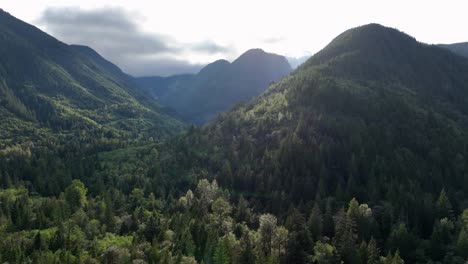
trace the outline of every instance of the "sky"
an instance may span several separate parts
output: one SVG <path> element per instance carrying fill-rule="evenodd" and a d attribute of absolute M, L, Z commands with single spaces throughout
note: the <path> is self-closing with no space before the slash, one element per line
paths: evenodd
<path fill-rule="evenodd" d="M 78 44 L 90 46 L 106 58 L 115 63 L 126 72 L 135 76 L 159 75 L 164 76 L 183 73 L 196 73 L 202 66 L 219 59 L 233 60 L 248 49 L 261 48 L 266 51 L 292 57 L 310 56 L 324 47 L 337 35 L 350 28 L 370 23 L 377 23 L 398 29 L 413 36 L 419 41 L 432 44 L 464 42 L 468 41 L 468 1 L 395 0 L 388 1 L 370 0 L 337 0 L 309 1 L 293 0 L 284 1 L 270 0 L 169 0 L 165 1 L 153 0 L 115 0 L 111 1 L 97 0 L 2 0 L 0 7 L 14 16 L 39 28 L 67 44 Z"/>

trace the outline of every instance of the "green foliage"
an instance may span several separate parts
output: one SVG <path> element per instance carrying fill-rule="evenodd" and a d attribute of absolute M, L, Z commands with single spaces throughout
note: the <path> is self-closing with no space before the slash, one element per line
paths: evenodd
<path fill-rule="evenodd" d="M 226 243 L 225 245 L 224 240 L 220 240 L 214 251 L 213 259 L 213 263 L 216 264 L 226 264 L 230 263 L 230 259 L 228 249 L 226 246 Z"/>
<path fill-rule="evenodd" d="M 468 258 L 468 230 L 466 229 L 462 229 L 459 234 L 458 237 L 456 245 L 456 249 L 458 254 L 465 259 Z"/>
<path fill-rule="evenodd" d="M 276 217 L 270 214 L 264 214 L 266 215 L 261 215 L 259 219 L 260 243 L 262 251 L 265 256 L 270 256 L 273 247 L 273 243 L 276 238 L 277 232 L 277 221 Z"/>
<path fill-rule="evenodd" d="M 448 198 L 444 189 L 443 189 L 440 194 L 438 200 L 436 201 L 436 205 L 437 215 L 440 219 L 448 217 L 451 217 L 452 213 L 452 206 Z"/>
<path fill-rule="evenodd" d="M 103 238 L 100 239 L 96 241 L 96 248 L 97 252 L 102 254 L 103 253 L 111 246 L 117 246 L 123 248 L 127 247 L 127 248 L 131 246 L 132 244 L 133 237 L 131 236 L 118 236 L 114 234 L 110 233 L 106 233 Z"/>
<path fill-rule="evenodd" d="M 336 250 L 332 245 L 325 243 L 320 242 L 316 242 L 314 246 L 314 254 L 312 258 L 312 262 L 319 264 L 328 264 L 339 263 L 337 254 Z"/>
<path fill-rule="evenodd" d="M 309 215 L 308 223 L 309 231 L 313 240 L 316 241 L 322 236 L 323 228 L 323 217 L 320 209 L 318 204 L 316 203 L 315 203 L 310 216 Z"/>
<path fill-rule="evenodd" d="M 367 246 L 367 259 L 366 264 L 379 264 L 380 262 L 380 251 L 375 240 L 372 238 L 369 242 Z"/>
<path fill-rule="evenodd" d="M 71 207 L 72 211 L 74 211 L 87 205 L 87 197 L 86 199 L 87 190 L 84 185 L 80 180 L 73 180 L 71 185 L 65 189 L 65 199 L 70 207 Z"/>
<path fill-rule="evenodd" d="M 383 263 L 384 264 L 403 264 L 405 263 L 401 258 L 398 251 L 396 251 L 393 255 L 390 253 L 384 258 Z"/>

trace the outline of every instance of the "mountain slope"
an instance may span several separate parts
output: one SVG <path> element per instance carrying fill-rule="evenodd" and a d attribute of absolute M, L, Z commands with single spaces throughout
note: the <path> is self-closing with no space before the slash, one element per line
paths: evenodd
<path fill-rule="evenodd" d="M 238 102 L 247 100 L 254 96 L 258 95 L 267 88 L 268 84 L 281 78 L 290 72 L 291 68 L 286 59 L 282 56 L 267 53 L 259 49 L 254 49 L 246 52 L 237 59 L 231 63 L 225 60 L 219 60 L 208 65 L 201 70 L 197 75 L 193 76 L 188 75 L 164 78 L 159 80 L 155 79 L 152 89 L 159 100 L 164 104 L 174 109 L 185 118 L 197 124 L 202 124 L 212 119 L 219 113 L 228 109 Z M 150 87 L 148 84 L 149 77 L 138 79 L 141 84 L 146 87 Z"/>
<path fill-rule="evenodd" d="M 181 128 L 182 123 L 166 114 L 166 110 L 141 92 L 133 81 L 116 66 L 107 61 L 91 49 L 86 47 L 66 45 L 36 28 L 21 21 L 2 11 L 0 15 L 0 37 L 2 45 L 0 47 L 0 89 L 2 118 L 12 123 L 23 124 L 27 122 L 29 126 L 57 131 L 79 129 L 84 128 L 111 131 L 122 137 L 127 137 L 138 130 L 144 134 L 157 137 L 171 134 Z M 2 126 L 3 137 L 13 136 L 14 132 L 22 133 L 22 125 L 17 126 Z"/>
<path fill-rule="evenodd" d="M 183 87 L 193 80 L 195 75 L 191 74 L 183 74 L 179 75 L 175 75 L 167 77 L 153 76 L 141 77 L 135 78 L 141 88 L 142 89 L 153 97 L 159 100 L 165 100 L 166 96 L 174 92 L 173 90 L 179 87 Z"/>
<path fill-rule="evenodd" d="M 468 61 L 441 48 L 420 43 L 413 38 L 394 29 L 372 24 L 346 31 L 289 76 L 274 84 L 260 96 L 222 115 L 212 124 L 182 139 L 201 153 L 195 163 L 207 170 L 224 186 L 248 193 L 268 194 L 269 199 L 280 202 L 285 195 L 298 203 L 331 196 L 343 202 L 355 197 L 377 206 L 380 201 L 389 201 L 397 212 L 408 217 L 408 224 L 425 234 L 432 232 L 432 226 L 412 226 L 423 221 L 417 209 L 423 201 L 416 198 L 426 196 L 435 199 L 443 187 L 453 197 L 457 197 L 454 207 L 457 212 L 468 204 L 467 148 L 468 144 Z M 267 203 L 274 212 L 280 213 L 288 208 Z"/>
<path fill-rule="evenodd" d="M 331 226 L 325 222 L 333 223 L 331 212 L 345 206 L 353 197 L 366 204 L 359 210 L 368 208 L 369 222 L 346 235 L 358 237 L 356 245 L 373 237 L 379 240 L 380 247 L 390 252 L 399 249 L 405 263 L 425 263 L 429 260 L 440 261 L 446 256 L 448 263 L 455 263 L 449 258 L 453 252 L 448 248 L 434 250 L 442 223 L 455 225 L 454 215 L 459 215 L 468 205 L 468 73 L 468 60 L 439 47 L 424 44 L 397 30 L 374 24 L 370 24 L 344 32 L 290 75 L 269 87 L 263 94 L 223 114 L 212 123 L 198 130 L 192 130 L 186 135 L 171 143 L 174 160 L 168 165 L 180 161 L 186 172 L 179 172 L 180 177 L 214 178 L 222 187 L 231 189 L 231 193 L 245 197 L 259 207 L 289 221 L 292 207 L 307 212 L 321 210 L 330 216 L 323 221 L 324 233 L 341 252 L 344 263 L 354 263 L 350 259 L 353 254 L 340 248 L 339 225 Z M 398 226 L 404 230 L 406 244 L 395 242 L 396 232 L 391 230 Z M 459 229 L 451 229 L 446 233 L 455 238 Z M 178 153 L 190 153 L 182 158 Z M 447 244 L 455 241 L 447 239 Z"/>
<path fill-rule="evenodd" d="M 449 50 L 457 54 L 465 57 L 468 58 L 468 42 L 463 42 L 463 43 L 445 44 L 439 44 L 438 46 Z"/>

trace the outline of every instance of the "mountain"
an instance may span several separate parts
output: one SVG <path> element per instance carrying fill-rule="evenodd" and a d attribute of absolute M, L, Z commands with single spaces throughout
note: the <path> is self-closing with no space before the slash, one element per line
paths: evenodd
<path fill-rule="evenodd" d="M 165 100 L 164 98 L 172 93 L 174 89 L 187 85 L 194 79 L 195 75 L 193 74 L 182 74 L 180 75 L 175 75 L 167 77 L 154 76 L 138 77 L 137 81 L 140 86 L 145 92 L 150 94 L 154 98 L 158 100 Z"/>
<path fill-rule="evenodd" d="M 157 77 L 150 77 L 138 78 L 138 80 L 145 90 L 150 90 L 161 103 L 176 110 L 184 118 L 196 124 L 202 124 L 211 120 L 220 112 L 227 110 L 235 104 L 249 99 L 261 93 L 268 87 L 269 83 L 276 81 L 288 74 L 292 70 L 285 57 L 265 52 L 259 49 L 253 49 L 246 52 L 230 64 L 227 60 L 219 60 L 208 65 L 202 69 L 199 73 L 194 76 L 190 75 L 174 76 L 165 78 Z"/>
<path fill-rule="evenodd" d="M 272 85 L 260 95 L 238 105 L 203 127 L 190 127 L 186 132 L 161 142 L 155 142 L 139 132 L 127 139 L 83 126 L 75 130 L 35 120 L 35 116 L 13 91 L 2 88 L 8 103 L 2 103 L 2 112 L 12 118 L 41 126 L 36 135 L 49 135 L 33 141 L 0 147 L 0 262 L 13 263 L 337 263 L 465 263 L 468 256 L 468 86 L 467 59 L 439 47 L 424 44 L 397 30 L 372 23 L 346 31 L 293 72 Z M 113 79 L 121 88 L 127 77 L 85 47 L 75 47 L 79 60 L 94 65 L 102 77 L 117 74 Z M 194 76 L 185 76 L 206 82 L 234 67 L 232 62 L 218 61 Z M 1 128 L 12 127 L 28 140 L 34 139 L 26 129 L 3 122 Z M 251 62 L 247 58 L 238 68 L 246 69 Z M 126 94 L 133 94 L 132 86 L 124 86 Z M 135 104 L 147 105 L 135 96 Z M 65 93 L 51 84 L 55 93 Z M 116 128 L 114 133 L 124 133 L 123 128 Z M 70 124 L 82 124 L 79 118 Z"/>
<path fill-rule="evenodd" d="M 375 172 L 378 166 L 399 166 L 387 169 L 388 177 L 396 177 L 401 187 L 413 194 L 416 185 L 422 192 L 439 193 L 441 185 L 454 192 L 465 190 L 466 176 L 455 174 L 448 178 L 443 176 L 446 171 L 455 171 L 453 160 L 467 161 L 468 154 L 464 148 L 467 144 L 468 108 L 468 61 L 441 48 L 417 42 L 414 38 L 394 29 L 375 24 L 371 24 L 346 31 L 340 35 L 321 51 L 313 56 L 290 76 L 271 86 L 265 93 L 225 114 L 204 130 L 211 142 L 230 143 L 222 147 L 230 161 L 237 160 L 235 168 L 242 170 L 247 166 L 253 171 L 252 178 L 236 178 L 238 186 L 248 186 L 249 191 L 258 192 L 267 187 L 268 192 L 288 190 L 297 201 L 314 198 L 318 192 L 328 196 L 340 188 L 347 197 L 357 197 L 362 200 L 389 198 L 394 186 L 386 185 L 374 186 Z M 297 180 L 298 186 L 291 181 L 292 177 Z M 368 190 L 380 190 L 376 195 Z"/>
<path fill-rule="evenodd" d="M 308 60 L 311 56 L 303 56 L 301 57 L 287 57 L 287 59 L 292 68 L 295 69 Z"/>
<path fill-rule="evenodd" d="M 449 50 L 457 54 L 468 58 L 468 42 L 462 42 L 464 43 L 446 44 L 439 44 L 438 46 Z"/>
<path fill-rule="evenodd" d="M 288 76 L 273 84 L 261 95 L 222 114 L 213 122 L 198 130 L 192 130 L 177 142 L 171 142 L 173 156 L 183 152 L 192 154 L 176 160 L 191 161 L 180 176 L 199 175 L 198 178 L 215 178 L 219 185 L 247 198 L 257 206 L 283 219 L 291 219 L 291 208 L 309 212 L 335 214 L 335 218 L 329 217 L 328 221 L 339 218 L 339 210 L 347 205 L 356 207 L 361 202 L 371 216 L 357 231 L 351 231 L 346 237 L 358 236 L 357 244 L 379 236 L 380 247 L 390 251 L 400 249 L 400 255 L 407 263 L 426 263 L 429 259 L 438 261 L 451 254 L 448 248 L 434 249 L 441 222 L 456 223 L 454 215 L 460 215 L 468 204 L 468 60 L 439 47 L 418 42 L 413 37 L 394 29 L 375 24 L 369 24 L 346 31 Z M 340 251 L 340 233 L 329 226 L 329 231 L 314 231 L 327 236 Z M 392 240 L 396 234 L 392 227 L 399 227 L 412 238 L 405 238 L 406 246 Z M 353 251 L 341 251 L 343 263 L 352 263 Z M 305 263 L 305 257 L 299 257 L 293 263 Z M 456 237 L 458 230 L 452 229 L 451 236 Z M 415 252 L 421 252 L 419 262 Z M 453 244 L 457 242 L 453 239 L 446 242 Z M 433 246 L 417 246 L 426 243 Z"/>
<path fill-rule="evenodd" d="M 140 90 L 134 80 L 89 47 L 65 44 L 34 27 L 17 19 L 6 12 L 0 11 L 0 37 L 1 41 L 0 52 L 0 113 L 3 123 L 1 140 L 9 141 L 13 138 L 21 137 L 25 140 L 32 135 L 28 133 L 41 133 L 47 130 L 56 133 L 67 131 L 91 130 L 114 135 L 123 138 L 129 138 L 137 133 L 143 136 L 158 138 L 174 134 L 183 127 L 182 123 L 171 116 L 166 108 L 159 105 Z"/>

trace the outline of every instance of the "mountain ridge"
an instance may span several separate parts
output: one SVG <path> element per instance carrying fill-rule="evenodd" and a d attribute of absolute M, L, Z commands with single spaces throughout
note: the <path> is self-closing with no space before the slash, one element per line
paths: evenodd
<path fill-rule="evenodd" d="M 438 44 L 437 46 L 447 49 L 461 56 L 468 58 L 468 42 L 459 42 L 461 43 L 445 44 Z"/>
<path fill-rule="evenodd" d="M 144 79 L 139 79 L 144 89 L 155 95 L 163 104 L 174 109 L 186 119 L 197 124 L 202 124 L 211 120 L 220 112 L 227 110 L 235 104 L 248 99 L 259 94 L 266 89 L 269 83 L 278 80 L 292 71 L 291 67 L 284 56 L 264 52 L 262 49 L 251 49 L 241 55 L 231 63 L 225 60 L 218 60 L 202 68 L 199 73 L 190 78 L 172 78 L 172 82 L 161 81 L 161 87 L 158 88 L 158 80 L 155 76 L 155 87 L 147 82 L 148 78 Z M 160 93 L 157 91 L 164 91 Z"/>
<path fill-rule="evenodd" d="M 138 89 L 133 79 L 124 73 L 116 66 L 106 60 L 93 50 L 88 47 L 68 45 L 47 34 L 34 26 L 26 23 L 3 11 L 0 15 L 0 38 L 2 42 L 0 49 L 1 60 L 0 69 L 0 76 L 4 106 L 2 112 L 19 123 L 23 122 L 25 113 L 29 113 L 28 122 L 33 122 L 38 127 L 49 127 L 56 131 L 83 126 L 98 129 L 109 129 L 120 135 L 128 134 L 133 129 L 131 124 L 142 121 L 142 127 L 147 133 L 154 128 L 161 127 L 161 135 L 169 133 L 171 129 L 177 130 L 182 127 L 182 123 L 170 115 L 170 111 L 151 100 Z M 7 109 L 12 109 L 11 105 L 16 105 L 16 110 L 12 112 Z M 19 108 L 23 114 L 17 115 Z"/>
<path fill-rule="evenodd" d="M 395 204 L 399 204 L 392 195 L 398 192 L 392 184 L 377 185 L 379 181 L 386 182 L 387 178 L 376 180 L 375 171 L 378 166 L 394 164 L 405 167 L 409 171 L 387 170 L 408 193 L 426 193 L 437 196 L 441 185 L 452 192 L 468 191 L 463 186 L 468 179 L 458 173 L 450 179 L 429 171 L 455 170 L 450 160 L 461 159 L 467 162 L 468 153 L 465 148 L 468 144 L 466 132 L 468 127 L 468 85 L 467 60 L 438 47 L 417 42 L 414 38 L 396 30 L 374 24 L 346 31 L 288 76 L 271 86 L 261 95 L 224 113 L 194 136 L 194 141 L 187 140 L 197 148 L 205 148 L 210 145 L 207 157 L 218 157 L 216 161 L 200 160 L 197 164 L 206 164 L 221 185 L 243 192 L 254 193 L 272 192 L 272 200 L 279 199 L 284 192 L 297 203 L 307 202 L 320 197 L 334 196 L 349 199 L 355 197 L 359 200 L 377 204 L 380 199 L 388 200 Z M 229 163 L 232 177 L 224 177 L 221 172 L 225 163 Z M 278 213 L 288 208 L 269 208 Z M 206 138 L 197 146 L 196 139 Z M 424 73 L 426 69 L 432 74 L 428 77 Z M 384 68 L 389 76 L 382 76 Z M 392 60 L 385 59 L 394 55 Z M 375 47 L 375 42 L 382 46 Z M 367 192 L 374 189 L 379 191 Z"/>

